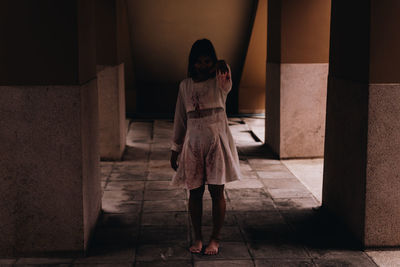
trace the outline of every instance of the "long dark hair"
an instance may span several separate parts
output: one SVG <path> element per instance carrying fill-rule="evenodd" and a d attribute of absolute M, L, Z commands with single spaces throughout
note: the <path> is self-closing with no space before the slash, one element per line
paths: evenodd
<path fill-rule="evenodd" d="M 217 59 L 216 53 L 213 45 L 210 40 L 206 39 L 200 39 L 195 42 L 192 46 L 189 57 L 188 72 L 188 76 L 192 78 L 195 74 L 194 65 L 195 64 L 197 59 L 201 56 L 209 56 L 213 62 L 213 66 L 215 66 Z M 215 72 L 211 75 L 215 77 Z"/>

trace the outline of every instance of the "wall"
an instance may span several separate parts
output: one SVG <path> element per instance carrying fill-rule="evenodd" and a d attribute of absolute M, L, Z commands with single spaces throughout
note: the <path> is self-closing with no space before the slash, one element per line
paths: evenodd
<path fill-rule="evenodd" d="M 210 39 L 215 46 L 218 58 L 224 59 L 231 65 L 234 84 L 234 88 L 228 97 L 227 104 L 228 111 L 237 112 L 238 84 L 248 42 L 250 36 L 249 31 L 256 1 L 242 0 L 222 0 L 218 1 L 208 0 L 201 1 L 173 0 L 166 1 L 162 0 L 135 1 L 128 0 L 128 6 L 130 31 L 132 40 L 135 78 L 137 89 L 137 114 L 173 114 L 174 110 L 179 82 L 186 77 L 188 56 L 192 45 L 197 39 L 206 38 Z"/>
<path fill-rule="evenodd" d="M 253 26 L 252 31 L 242 75 L 240 82 L 239 93 L 239 113 L 265 113 L 265 96 L 266 64 L 267 20 L 267 0 L 259 0 Z"/>
<path fill-rule="evenodd" d="M 124 64 L 125 87 L 126 103 L 126 112 L 130 113 L 134 113 L 136 110 L 136 96 L 135 77 L 133 67 L 133 51 L 132 41 L 130 33 L 130 28 L 133 27 L 129 24 L 127 0 L 116 0 L 117 18 L 116 17 L 117 29 L 117 58 L 119 63 L 123 62 Z"/>

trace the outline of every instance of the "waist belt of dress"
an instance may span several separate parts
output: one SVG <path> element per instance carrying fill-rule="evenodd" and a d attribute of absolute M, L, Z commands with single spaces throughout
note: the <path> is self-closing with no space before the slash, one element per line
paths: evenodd
<path fill-rule="evenodd" d="M 211 116 L 215 114 L 220 114 L 218 113 L 224 112 L 224 109 L 220 107 L 216 108 L 215 108 L 199 110 L 189 111 L 187 114 L 187 118 L 192 119 L 202 118 Z"/>

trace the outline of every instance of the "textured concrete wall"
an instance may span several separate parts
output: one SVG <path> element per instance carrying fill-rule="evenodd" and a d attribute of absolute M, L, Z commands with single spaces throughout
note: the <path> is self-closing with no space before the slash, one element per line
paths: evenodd
<path fill-rule="evenodd" d="M 313 64 L 281 64 L 280 83 L 280 129 L 280 158 L 297 157 L 323 157 L 324 153 L 325 121 L 326 111 L 326 98 L 328 70 L 328 64 L 319 63 Z"/>
<path fill-rule="evenodd" d="M 267 63 L 266 82 L 266 108 L 265 131 L 265 138 L 266 142 L 272 149 L 277 155 L 280 150 L 280 123 L 281 109 L 280 96 L 281 92 L 280 87 L 280 73 L 281 69 L 279 63 Z"/>
<path fill-rule="evenodd" d="M 82 172 L 81 177 L 82 181 L 83 221 L 83 236 L 84 240 L 83 249 L 87 249 L 101 211 L 102 197 L 102 192 L 101 188 L 99 164 L 100 160 L 99 147 L 99 112 L 98 95 L 97 80 L 95 79 L 81 86 L 81 128 L 82 166 Z"/>
<path fill-rule="evenodd" d="M 124 73 L 124 63 L 116 66 L 98 66 L 98 79 L 97 79 L 99 94 L 99 119 L 100 149 L 101 158 L 107 160 L 120 160 L 122 156 L 125 146 L 126 139 L 125 100 Z"/>
<path fill-rule="evenodd" d="M 121 41 L 121 29 L 117 28 L 122 26 L 118 18 L 122 16 L 125 10 L 122 10 L 119 1 L 111 0 L 101 0 L 96 2 L 96 25 L 97 83 L 99 94 L 99 113 L 100 155 L 102 159 L 109 160 L 120 160 L 125 147 L 125 139 L 126 135 L 125 130 L 125 78 L 124 74 L 125 66 L 122 62 L 125 58 L 121 56 L 125 50 L 123 44 L 125 43 Z"/>
<path fill-rule="evenodd" d="M 0 225 L 1 244 L 0 251 L 1 256 L 49 254 L 61 251 L 84 251 L 87 238 L 99 214 L 101 200 L 98 170 L 98 160 L 96 131 L 97 127 L 97 103 L 92 98 L 96 92 L 95 81 L 82 86 L 0 86 L 2 108 L 0 112 L 1 130 L 0 188 L 1 202 L 0 216 L 6 223 Z"/>
<path fill-rule="evenodd" d="M 368 246 L 400 246 L 400 238 L 398 234 L 400 231 L 400 196 L 399 192 L 400 184 L 400 165 L 398 164 L 400 157 L 400 84 L 370 84 L 369 89 L 368 133 L 366 184 L 366 195 L 365 204 L 366 208 L 365 221 L 365 244 Z"/>
<path fill-rule="evenodd" d="M 322 198 L 324 207 L 337 216 L 341 221 L 345 222 L 350 230 L 359 240 L 363 239 L 364 218 L 365 208 L 365 173 L 367 134 L 368 84 L 349 80 L 345 80 L 332 76 L 329 79 L 327 98 L 327 107 L 324 162 L 323 194 Z"/>

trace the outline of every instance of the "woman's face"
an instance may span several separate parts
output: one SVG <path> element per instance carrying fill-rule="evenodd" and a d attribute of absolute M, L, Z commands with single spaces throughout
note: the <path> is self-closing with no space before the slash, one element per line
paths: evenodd
<path fill-rule="evenodd" d="M 212 72 L 213 64 L 213 62 L 210 56 L 199 56 L 196 61 L 194 65 L 195 70 L 197 74 L 201 76 L 208 75 Z"/>

